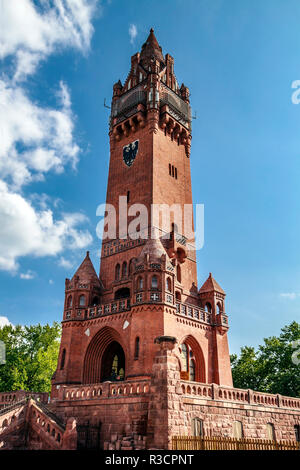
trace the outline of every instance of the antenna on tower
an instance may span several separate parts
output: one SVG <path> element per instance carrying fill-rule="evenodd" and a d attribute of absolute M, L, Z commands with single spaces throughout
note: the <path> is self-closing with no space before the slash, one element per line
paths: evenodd
<path fill-rule="evenodd" d="M 104 107 L 108 109 L 111 109 L 111 107 L 106 104 L 106 98 L 104 98 Z"/>

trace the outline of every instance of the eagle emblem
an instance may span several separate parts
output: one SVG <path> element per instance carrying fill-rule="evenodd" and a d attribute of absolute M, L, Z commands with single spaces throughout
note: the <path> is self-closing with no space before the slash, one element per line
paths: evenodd
<path fill-rule="evenodd" d="M 129 167 L 132 166 L 133 163 L 138 152 L 139 142 L 139 140 L 137 140 L 123 147 L 123 160 L 125 164 Z"/>

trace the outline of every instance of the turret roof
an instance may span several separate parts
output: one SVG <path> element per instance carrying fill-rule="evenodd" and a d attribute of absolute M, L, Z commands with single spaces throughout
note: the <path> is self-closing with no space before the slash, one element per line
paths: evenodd
<path fill-rule="evenodd" d="M 154 31 L 151 27 L 150 32 L 150 33 L 146 41 L 143 45 L 141 51 L 140 58 L 141 62 L 145 65 L 150 63 L 151 59 L 154 58 L 160 62 L 164 62 L 164 58 L 162 53 L 162 49 L 157 40 L 154 34 Z"/>
<path fill-rule="evenodd" d="M 217 282 L 212 276 L 212 273 L 209 273 L 209 277 L 208 278 L 204 283 L 201 288 L 200 287 L 199 293 L 215 291 L 221 293 L 225 295 L 225 293 L 224 291 Z"/>
<path fill-rule="evenodd" d="M 72 279 L 72 281 L 77 277 L 78 277 L 80 282 L 85 284 L 89 283 L 93 283 L 100 284 L 100 282 L 89 256 L 89 251 L 87 251 L 85 259 L 83 261 L 77 270 Z"/>

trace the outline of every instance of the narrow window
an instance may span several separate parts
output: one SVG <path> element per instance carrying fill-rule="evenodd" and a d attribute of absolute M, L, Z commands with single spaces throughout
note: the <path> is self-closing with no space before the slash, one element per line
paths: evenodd
<path fill-rule="evenodd" d="M 115 268 L 115 280 L 119 280 L 120 278 L 120 264 L 118 263 Z"/>
<path fill-rule="evenodd" d="M 138 279 L 138 281 L 137 286 L 138 290 L 142 290 L 143 288 L 143 278 L 140 276 Z"/>
<path fill-rule="evenodd" d="M 243 436 L 243 427 L 241 422 L 239 421 L 234 421 L 233 424 L 233 437 L 239 439 L 241 439 Z"/>
<path fill-rule="evenodd" d="M 131 202 L 130 201 L 130 191 L 127 191 L 127 203 Z"/>
<path fill-rule="evenodd" d="M 167 128 L 165 126 L 164 130 L 164 134 L 166 137 L 167 133 Z"/>
<path fill-rule="evenodd" d="M 123 262 L 122 269 L 122 276 L 123 278 L 127 276 L 127 263 L 125 262 Z"/>
<path fill-rule="evenodd" d="M 169 174 L 171 177 L 171 164 L 169 162 Z"/>
<path fill-rule="evenodd" d="M 132 274 L 134 269 L 134 266 L 135 258 L 132 258 L 129 263 L 129 274 Z"/>
<path fill-rule="evenodd" d="M 61 364 L 60 368 L 61 370 L 64 369 L 65 361 L 66 350 L 64 349 L 63 348 L 61 359 Z"/>
<path fill-rule="evenodd" d="M 73 307 L 72 306 L 72 297 L 71 295 L 68 297 L 67 306 L 69 308 Z"/>
<path fill-rule="evenodd" d="M 158 280 L 156 275 L 155 274 L 152 278 L 151 282 L 151 286 L 153 289 L 157 289 L 158 285 Z"/>
<path fill-rule="evenodd" d="M 294 426 L 295 436 L 297 442 L 300 442 L 300 425 L 298 424 Z"/>
<path fill-rule="evenodd" d="M 275 436 L 274 425 L 271 423 L 267 423 L 267 439 L 270 440 L 274 441 L 275 440 Z"/>
<path fill-rule="evenodd" d="M 174 177 L 174 166 L 172 164 L 172 177 Z"/>
<path fill-rule="evenodd" d="M 209 313 L 211 313 L 212 309 L 211 305 L 208 301 L 205 305 L 205 311 Z"/>
<path fill-rule="evenodd" d="M 139 355 L 139 349 L 140 341 L 139 337 L 136 337 L 135 344 L 135 346 L 134 359 L 138 359 Z"/>
<path fill-rule="evenodd" d="M 85 296 L 83 295 L 82 294 L 79 298 L 79 305 L 81 306 L 85 306 Z"/>
<path fill-rule="evenodd" d="M 189 380 L 191 381 L 195 381 L 195 363 L 193 359 L 190 359 L 189 372 Z"/>
<path fill-rule="evenodd" d="M 177 278 L 178 282 L 181 282 L 181 268 L 179 264 L 178 264 L 176 269 L 177 271 Z"/>
<path fill-rule="evenodd" d="M 175 166 L 175 179 L 177 179 L 177 168 Z"/>
<path fill-rule="evenodd" d="M 166 290 L 170 292 L 171 290 L 171 279 L 168 277 L 166 280 Z"/>
<path fill-rule="evenodd" d="M 180 138 L 178 136 L 177 141 L 178 147 L 180 144 Z"/>
<path fill-rule="evenodd" d="M 202 420 L 198 418 L 194 418 L 192 421 L 192 432 L 195 437 L 202 437 L 204 436 L 203 425 L 203 420 Z"/>

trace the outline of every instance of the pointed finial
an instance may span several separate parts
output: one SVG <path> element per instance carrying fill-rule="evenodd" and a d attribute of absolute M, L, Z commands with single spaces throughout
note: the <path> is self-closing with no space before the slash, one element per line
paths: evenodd
<path fill-rule="evenodd" d="M 154 31 L 154 30 L 151 26 L 150 33 L 153 33 Z"/>
<path fill-rule="evenodd" d="M 86 252 L 86 257 L 89 257 L 89 251 Z"/>
<path fill-rule="evenodd" d="M 210 271 L 209 275 L 210 279 L 212 277 L 212 273 Z"/>

